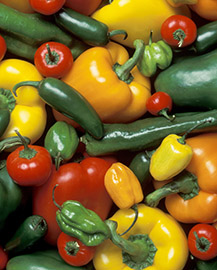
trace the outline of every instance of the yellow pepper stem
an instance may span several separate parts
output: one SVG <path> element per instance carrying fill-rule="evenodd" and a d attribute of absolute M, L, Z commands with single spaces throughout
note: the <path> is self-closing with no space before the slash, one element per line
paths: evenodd
<path fill-rule="evenodd" d="M 127 61 L 122 65 L 121 65 L 118 63 L 116 63 L 113 67 L 113 69 L 117 75 L 119 79 L 129 84 L 130 83 L 132 82 L 133 78 L 133 77 L 130 72 L 135 67 L 139 60 L 143 55 L 145 46 L 143 41 L 139 39 L 138 39 L 134 41 L 135 50 L 133 56 Z"/>
<path fill-rule="evenodd" d="M 161 199 L 162 199 L 169 195 L 178 193 L 179 195 L 183 197 L 184 201 L 192 198 L 198 195 L 199 189 L 199 187 L 197 181 L 197 177 L 193 174 L 185 170 L 184 171 L 175 177 L 173 181 L 166 184 L 160 188 L 147 195 L 145 199 L 145 204 L 151 207 L 157 207 L 157 206 Z"/>
<path fill-rule="evenodd" d="M 122 238 L 120 235 L 118 235 L 116 231 L 117 227 L 117 222 L 116 222 L 112 220 L 106 220 L 105 222 L 107 225 L 110 231 L 110 238 L 112 242 L 120 248 L 122 249 L 123 262 L 131 268 L 137 270 L 141 270 L 153 264 L 154 259 L 157 249 L 147 234 L 142 234 L 132 235 L 127 239 Z"/>

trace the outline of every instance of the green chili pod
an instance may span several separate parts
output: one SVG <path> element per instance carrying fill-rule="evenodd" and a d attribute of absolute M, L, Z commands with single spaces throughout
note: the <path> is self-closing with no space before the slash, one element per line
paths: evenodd
<path fill-rule="evenodd" d="M 107 226 L 95 212 L 86 208 L 78 201 L 69 200 L 64 202 L 56 214 L 56 219 L 59 226 L 63 232 L 69 235 L 77 238 L 81 241 L 87 246 L 96 246 L 103 242 L 103 241 L 109 237 L 109 231 Z"/>
<path fill-rule="evenodd" d="M 34 215 L 27 217 L 15 232 L 15 233 L 10 240 L 6 243 L 4 248 L 6 251 L 14 254 L 22 251 L 32 246 L 32 245 L 43 237 L 47 231 L 47 225 L 46 220 L 42 217 L 37 215 Z"/>
<path fill-rule="evenodd" d="M 79 138 L 75 129 L 73 126 L 63 121 L 56 121 L 50 128 L 47 133 L 45 137 L 44 144 L 45 148 L 49 151 L 50 155 L 54 158 L 56 167 L 58 169 L 61 162 L 63 161 L 67 161 L 72 158 L 78 146 L 79 142 Z"/>
<path fill-rule="evenodd" d="M 58 79 L 50 77 L 51 78 L 46 78 L 40 81 L 27 81 L 21 82 L 15 85 L 13 91 L 16 96 L 16 89 L 22 86 L 28 85 L 31 86 L 36 87 L 40 96 L 44 101 L 46 103 L 64 115 L 72 119 L 80 125 L 80 126 L 94 137 L 98 139 L 102 138 L 104 133 L 103 126 L 102 122 L 99 116 L 95 110 L 85 98 L 77 91 L 69 85 L 62 81 Z"/>

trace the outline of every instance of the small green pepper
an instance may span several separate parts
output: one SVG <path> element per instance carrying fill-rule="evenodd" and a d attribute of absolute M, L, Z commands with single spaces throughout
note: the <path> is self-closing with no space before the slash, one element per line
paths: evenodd
<path fill-rule="evenodd" d="M 152 42 L 152 31 L 151 31 L 149 40 L 149 44 L 145 46 L 143 57 L 138 62 L 137 66 L 139 70 L 144 76 L 149 77 L 153 76 L 156 72 L 158 68 L 162 70 L 163 70 L 168 67 L 171 63 L 173 58 L 173 52 L 170 46 L 162 40 L 160 40 L 157 42 Z"/>
<path fill-rule="evenodd" d="M 53 203 L 60 209 L 56 213 L 56 219 L 59 226 L 62 231 L 67 234 L 78 239 L 87 246 L 96 246 L 100 244 L 109 237 L 109 230 L 106 224 L 102 220 L 95 212 L 84 207 L 80 202 L 72 200 L 68 200 L 63 203 L 62 206 L 58 205 L 53 198 Z"/>
<path fill-rule="evenodd" d="M 15 232 L 15 233 L 12 237 L 6 244 L 4 248 L 6 251 L 13 255 L 26 249 L 30 247 L 43 237 L 47 231 L 47 224 L 44 218 L 40 216 L 36 215 L 31 215 L 33 216 L 28 216 L 21 224 Z"/>
<path fill-rule="evenodd" d="M 198 260 L 196 262 L 196 270 L 213 270 L 217 269 L 217 257 L 211 260 L 206 261 Z"/>
<path fill-rule="evenodd" d="M 78 146 L 79 142 L 79 138 L 75 129 L 73 126 L 63 121 L 56 121 L 50 128 L 47 133 L 45 137 L 44 144 L 45 148 L 49 151 L 50 155 L 54 158 L 55 162 L 56 169 L 58 169 L 61 162 L 63 161 L 67 161 L 72 158 Z"/>

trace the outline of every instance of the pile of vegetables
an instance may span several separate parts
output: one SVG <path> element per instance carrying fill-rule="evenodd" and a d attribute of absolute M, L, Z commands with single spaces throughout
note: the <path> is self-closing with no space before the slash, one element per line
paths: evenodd
<path fill-rule="evenodd" d="M 204 270 L 217 269 L 217 155 L 215 149 L 217 141 L 217 1 L 213 0 L 61 0 L 0 0 L 0 211 L 0 270 L 31 270 L 35 269 L 50 270 Z"/>

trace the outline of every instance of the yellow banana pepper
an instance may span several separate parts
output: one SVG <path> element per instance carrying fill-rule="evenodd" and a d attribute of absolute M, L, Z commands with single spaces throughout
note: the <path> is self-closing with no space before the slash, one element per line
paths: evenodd
<path fill-rule="evenodd" d="M 104 23 L 109 27 L 109 31 L 116 29 L 122 29 L 126 31 L 128 36 L 124 41 L 122 36 L 118 35 L 111 38 L 114 40 L 124 45 L 129 47 L 133 47 L 133 42 L 137 39 L 142 39 L 148 45 L 150 31 L 153 30 L 153 42 L 158 42 L 161 38 L 160 30 L 163 22 L 169 17 L 173 15 L 178 14 L 184 15 L 190 17 L 191 13 L 189 7 L 185 5 L 176 8 L 171 6 L 166 0 L 156 0 L 152 1 L 148 0 L 114 0 L 109 4 L 105 5 L 99 9 L 92 14 L 92 18 L 100 21 Z"/>
<path fill-rule="evenodd" d="M 16 136 L 15 129 L 23 136 L 27 137 L 31 140 L 31 144 L 35 142 L 40 138 L 44 131 L 46 125 L 47 115 L 45 108 L 45 104 L 42 100 L 38 94 L 37 90 L 33 87 L 29 86 L 24 86 L 18 89 L 17 97 L 14 96 L 16 103 L 10 117 L 10 122 L 1 139 L 8 138 L 6 137 Z M 18 59 L 7 59 L 0 62 L 0 87 L 12 92 L 12 89 L 14 85 L 20 82 L 30 80 L 39 81 L 43 79 L 41 75 L 38 71 L 34 65 L 26 61 Z"/>
<path fill-rule="evenodd" d="M 110 239 L 106 240 L 97 247 L 93 262 L 95 270 L 130 270 L 134 269 L 143 270 L 182 270 L 187 262 L 188 256 L 188 248 L 186 235 L 180 224 L 173 218 L 158 208 L 152 208 L 140 203 L 138 206 L 139 213 L 137 221 L 131 229 L 122 238 L 119 234 L 123 233 L 129 226 L 134 218 L 133 211 L 132 209 L 119 209 L 110 219 L 106 221 L 111 233 Z"/>
<path fill-rule="evenodd" d="M 108 123 L 119 123 L 135 121 L 146 113 L 146 102 L 151 94 L 151 84 L 149 78 L 144 77 L 137 69 L 136 64 L 139 58 L 143 54 L 144 44 L 140 40 L 135 45 L 136 49 L 132 58 L 128 59 L 128 54 L 126 50 L 123 46 L 113 43 L 105 47 L 93 47 L 83 52 L 75 61 L 70 71 L 61 79 L 65 82 L 73 87 L 78 91 L 89 101 L 100 117 L 103 122 Z"/>
<path fill-rule="evenodd" d="M 19 11 L 25 13 L 34 13 L 34 11 L 31 6 L 29 0 L 0 0 L 0 3 L 2 3 Z"/>
<path fill-rule="evenodd" d="M 112 164 L 112 165 L 107 171 L 104 178 L 104 183 L 107 191 L 110 196 L 115 204 L 121 209 L 125 209 L 129 208 L 138 203 L 142 201 L 144 197 L 140 182 L 139 181 L 133 171 L 125 165 L 119 162 L 117 162 Z"/>

